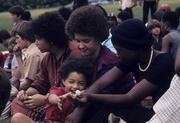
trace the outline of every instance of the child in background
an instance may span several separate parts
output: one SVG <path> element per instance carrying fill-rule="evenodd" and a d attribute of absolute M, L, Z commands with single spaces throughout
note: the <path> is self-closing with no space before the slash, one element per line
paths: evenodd
<path fill-rule="evenodd" d="M 21 6 L 18 5 L 10 7 L 8 11 L 9 11 L 11 17 L 12 23 L 13 21 L 13 26 L 11 34 L 12 36 L 14 34 L 14 30 L 18 24 L 19 23 L 22 21 L 22 18 L 24 14 L 24 8 Z"/>
<path fill-rule="evenodd" d="M 85 89 L 85 88 L 89 86 L 92 80 L 93 74 L 93 68 L 91 63 L 88 59 L 84 58 L 68 58 L 63 64 L 60 70 L 60 75 L 62 79 L 62 81 L 65 87 L 54 87 L 50 88 L 49 93 L 48 99 L 47 100 L 48 104 L 46 106 L 46 119 L 52 122 L 62 121 L 60 122 L 62 123 L 66 122 L 65 121 L 66 116 L 70 114 L 74 109 L 71 101 L 67 98 L 69 92 L 70 93 L 75 93 L 76 90 L 80 90 L 81 91 Z"/>
<path fill-rule="evenodd" d="M 153 45 L 153 49 L 160 51 L 161 51 L 162 45 L 161 29 L 160 22 L 154 19 L 150 21 L 147 23 L 147 29 L 151 32 L 154 39 L 155 39 Z"/>
<path fill-rule="evenodd" d="M 12 73 L 11 74 L 12 70 L 11 67 L 12 69 L 12 60 L 14 56 L 13 51 L 13 49 L 16 44 L 16 38 L 15 37 L 11 37 L 9 40 L 8 44 L 8 48 L 9 54 L 5 61 L 4 66 L 4 70 L 8 75 L 9 79 L 11 77 Z"/>

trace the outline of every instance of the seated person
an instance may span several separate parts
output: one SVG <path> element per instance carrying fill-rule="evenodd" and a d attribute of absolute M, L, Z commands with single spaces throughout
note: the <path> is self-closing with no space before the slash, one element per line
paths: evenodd
<path fill-rule="evenodd" d="M 85 102 L 90 102 L 97 103 L 109 106 L 118 107 L 124 108 L 132 105 L 148 96 L 152 96 L 154 104 L 166 91 L 170 87 L 171 80 L 174 75 L 174 59 L 171 54 L 167 53 L 163 53 L 152 49 L 151 46 L 153 42 L 152 38 L 152 34 L 148 31 L 143 22 L 137 19 L 130 19 L 125 21 L 117 27 L 112 30 L 112 41 L 117 51 L 118 56 L 121 60 L 118 65 L 113 68 L 90 86 L 83 94 L 84 96 L 78 101 Z M 118 94 L 114 95 L 110 94 L 97 94 L 104 90 L 107 87 L 113 83 L 120 77 L 126 73 L 132 71 L 135 76 L 137 83 L 128 93 L 124 94 Z M 151 118 L 154 113 L 148 115 L 148 112 L 141 113 L 141 110 L 131 110 L 129 113 L 130 117 L 125 117 L 122 112 L 118 112 L 119 109 L 113 113 L 119 116 L 126 121 L 132 123 L 136 122 L 137 123 L 143 123 L 147 121 Z M 85 106 L 80 108 L 78 113 L 80 114 L 84 111 L 86 107 Z M 68 121 L 73 120 L 69 118 Z"/>
<path fill-rule="evenodd" d="M 40 66 L 41 61 L 44 56 L 40 51 L 36 45 L 35 44 L 35 38 L 33 34 L 30 29 L 30 25 L 32 23 L 27 21 L 22 21 L 22 22 L 18 24 L 16 28 L 15 27 L 14 32 L 16 39 L 17 44 L 18 45 L 14 46 L 14 53 L 17 59 L 19 66 L 18 70 L 19 69 L 22 75 L 21 77 L 19 90 L 26 90 L 28 87 L 29 89 L 30 84 L 34 82 L 35 80 L 36 74 L 39 72 Z M 24 59 L 21 58 L 22 54 L 21 50 L 25 48 L 27 48 L 24 54 Z"/>
<path fill-rule="evenodd" d="M 12 68 L 11 70 L 12 66 L 12 61 L 13 57 L 15 57 L 13 53 L 13 49 L 16 44 L 15 40 L 16 42 L 16 38 L 15 37 L 11 37 L 9 40 L 8 44 L 8 48 L 9 54 L 5 61 L 4 66 L 4 70 L 8 75 L 9 78 L 11 78 L 12 74 Z"/>
<path fill-rule="evenodd" d="M 32 31 L 35 36 L 36 40 L 36 45 L 42 53 L 48 52 L 43 58 L 42 62 L 41 63 L 40 70 L 36 77 L 38 77 L 36 79 L 30 86 L 26 91 L 23 90 L 18 93 L 17 98 L 14 99 L 12 105 L 11 111 L 12 115 L 19 112 L 24 114 L 31 118 L 35 121 L 43 121 L 45 116 L 44 108 L 45 106 L 45 101 L 44 101 L 47 97 L 48 90 L 53 86 L 63 86 L 60 76 L 58 73 L 62 64 L 69 56 L 76 57 L 81 56 L 81 53 L 76 50 L 72 50 L 70 49 L 71 45 L 69 44 L 67 36 L 66 37 L 64 28 L 65 26 L 65 22 L 64 20 L 57 12 L 53 11 L 54 12 L 47 12 L 42 14 L 32 21 L 31 26 Z M 28 101 L 31 101 L 31 105 L 22 102 L 17 99 L 20 98 L 25 98 L 28 96 L 32 96 L 32 98 Z"/>
<path fill-rule="evenodd" d="M 179 95 L 180 89 L 180 46 L 177 52 L 175 63 L 175 69 L 176 75 L 174 75 L 173 79 L 172 79 L 170 87 L 156 103 L 153 107 L 153 109 L 155 113 L 154 115 L 147 123 L 165 123 L 178 123 L 180 120 L 179 113 L 180 115 L 180 103 L 179 98 L 180 100 L 180 93 Z"/>
<path fill-rule="evenodd" d="M 64 123 L 65 121 L 66 116 L 70 114 L 74 109 L 74 107 L 72 103 L 68 98 L 68 93 L 75 93 L 77 90 L 82 91 L 92 83 L 93 69 L 92 64 L 89 59 L 83 58 L 69 58 L 63 63 L 60 71 L 60 75 L 62 79 L 62 81 L 65 87 L 51 87 L 51 89 L 49 91 L 49 95 L 46 101 L 47 102 L 46 107 L 46 115 L 45 119 L 47 119 L 43 122 L 59 122 Z M 33 122 L 32 120 L 24 116 L 21 114 L 15 114 L 12 119 L 12 123 L 19 123 L 24 122 L 29 123 Z M 24 119 L 26 118 L 26 121 L 22 120 L 22 118 Z"/>
<path fill-rule="evenodd" d="M 4 72 L 2 68 L 0 68 L 0 101 L 1 99 L 0 104 L 0 115 L 1 115 L 5 107 L 7 102 L 9 99 L 11 88 L 11 86 L 6 74 Z"/>

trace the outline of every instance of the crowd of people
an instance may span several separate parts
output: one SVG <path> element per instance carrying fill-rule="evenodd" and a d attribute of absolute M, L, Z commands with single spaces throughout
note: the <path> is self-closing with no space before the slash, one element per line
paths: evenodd
<path fill-rule="evenodd" d="M 118 10 L 120 11 L 117 16 L 112 13 L 107 13 L 105 9 L 99 5 L 83 5 L 82 7 L 71 9 L 62 7 L 55 11 L 46 12 L 33 19 L 29 11 L 25 11 L 21 6 L 17 5 L 9 8 L 11 19 L 14 24 L 10 33 L 5 29 L 0 30 L 0 41 L 7 49 L 10 53 L 4 54 L 0 53 L 0 98 L 1 102 L 0 111 L 0 121 L 12 116 L 11 123 L 87 123 L 119 123 L 121 119 L 129 123 L 167 123 L 176 123 L 180 122 L 180 116 L 179 118 L 180 108 L 179 94 L 180 88 L 180 31 L 180 6 L 173 11 L 164 5 L 158 9 L 159 0 L 143 0 L 143 21 L 134 18 L 132 8 L 137 5 L 137 0 L 122 0 Z M 142 105 L 142 101 L 147 97 L 152 98 L 153 107 L 148 108 Z M 152 19 L 148 22 L 147 15 L 150 7 Z M 138 3 L 142 5 L 142 0 Z"/>

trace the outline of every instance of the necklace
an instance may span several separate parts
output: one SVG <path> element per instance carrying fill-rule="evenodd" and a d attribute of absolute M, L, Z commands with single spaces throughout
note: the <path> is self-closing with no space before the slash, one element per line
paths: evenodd
<path fill-rule="evenodd" d="M 148 64 L 146 68 L 144 69 L 141 68 L 140 63 L 138 63 L 138 68 L 139 66 L 140 71 L 145 72 L 149 67 L 152 61 L 153 53 L 153 49 L 151 49 L 151 52 Z"/>

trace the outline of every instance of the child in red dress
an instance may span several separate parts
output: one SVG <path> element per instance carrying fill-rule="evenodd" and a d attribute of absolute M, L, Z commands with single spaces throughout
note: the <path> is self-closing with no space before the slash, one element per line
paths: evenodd
<path fill-rule="evenodd" d="M 86 58 L 68 58 L 63 64 L 60 70 L 60 75 L 62 79 L 62 81 L 65 87 L 51 87 L 49 91 L 49 95 L 46 101 L 47 101 L 46 110 L 46 120 L 48 120 L 50 122 L 57 122 L 64 123 L 67 116 L 74 110 L 72 102 L 68 98 L 68 94 L 70 93 L 74 93 L 78 90 L 81 91 L 85 89 L 90 83 L 92 78 L 93 78 L 93 72 L 91 62 Z"/>

